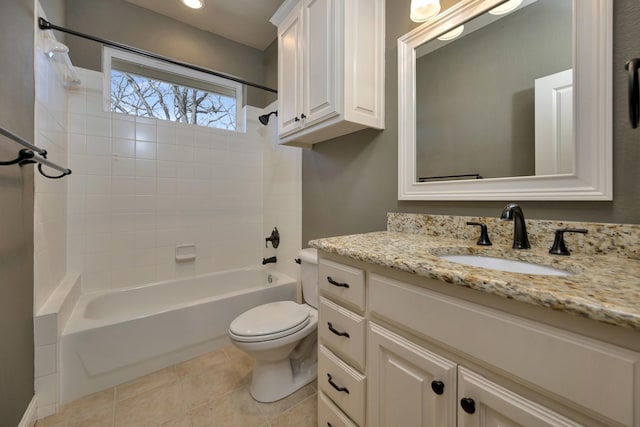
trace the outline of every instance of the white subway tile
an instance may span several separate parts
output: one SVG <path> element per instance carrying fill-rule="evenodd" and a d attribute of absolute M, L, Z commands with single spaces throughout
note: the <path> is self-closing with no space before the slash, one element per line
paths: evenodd
<path fill-rule="evenodd" d="M 156 178 L 150 177 L 135 177 L 135 195 L 156 195 Z"/>
<path fill-rule="evenodd" d="M 96 136 L 88 135 L 86 142 L 86 154 L 97 156 L 110 156 L 112 152 L 111 148 L 111 139 L 107 137 L 101 136 Z"/>
<path fill-rule="evenodd" d="M 155 142 L 157 138 L 156 131 L 156 125 L 154 124 L 141 123 L 140 119 L 136 119 L 135 132 L 135 137 L 136 141 L 150 141 Z"/>
<path fill-rule="evenodd" d="M 135 176 L 135 159 L 129 158 L 123 158 L 121 157 L 116 160 L 112 158 L 111 165 L 112 176 Z"/>
<path fill-rule="evenodd" d="M 150 142 L 137 140 L 135 144 L 135 154 L 136 158 L 141 159 L 156 159 L 157 155 L 156 154 L 156 142 Z"/>
<path fill-rule="evenodd" d="M 158 143 L 174 145 L 176 140 L 176 131 L 174 126 L 167 126 L 158 124 L 157 129 L 157 141 Z"/>
<path fill-rule="evenodd" d="M 86 116 L 86 134 L 91 135 L 107 137 L 111 137 L 111 121 L 108 117 L 92 116 Z"/>
<path fill-rule="evenodd" d="M 155 160 L 135 159 L 135 176 L 140 177 L 156 177 L 157 173 L 156 169 L 157 163 Z"/>
<path fill-rule="evenodd" d="M 112 155 L 120 157 L 131 157 L 131 158 L 135 157 L 135 140 L 131 139 L 114 138 L 112 142 Z"/>
<path fill-rule="evenodd" d="M 115 138 L 122 139 L 135 140 L 135 122 L 126 120 L 116 119 L 112 119 L 112 136 Z"/>
<path fill-rule="evenodd" d="M 133 213 L 112 213 L 111 216 L 111 229 L 113 233 L 130 232 L 136 230 L 136 218 L 137 214 Z"/>
<path fill-rule="evenodd" d="M 37 397 L 38 405 L 48 405 L 57 403 L 58 375 L 56 373 L 35 379 L 35 393 Z"/>
<path fill-rule="evenodd" d="M 157 146 L 157 160 L 165 160 L 170 161 L 175 160 L 176 152 L 176 146 L 167 144 L 159 143 Z"/>
<path fill-rule="evenodd" d="M 111 181 L 111 194 L 120 195 L 135 195 L 135 177 L 131 176 L 112 176 Z"/>
<path fill-rule="evenodd" d="M 54 344 L 57 342 L 57 314 L 49 314 L 47 315 L 34 317 L 34 345 L 39 346 Z"/>

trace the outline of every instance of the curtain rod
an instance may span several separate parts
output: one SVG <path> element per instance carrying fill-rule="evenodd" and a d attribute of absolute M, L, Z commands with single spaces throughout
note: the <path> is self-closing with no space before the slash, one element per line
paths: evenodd
<path fill-rule="evenodd" d="M 109 46 L 114 47 L 154 59 L 159 60 L 180 66 L 226 79 L 249 86 L 277 94 L 277 90 L 258 84 L 250 82 L 231 76 L 198 66 L 182 62 L 150 52 L 126 45 L 93 36 L 55 25 L 40 16 L 38 20 L 40 29 L 45 30 L 57 30 L 65 33 L 97 42 Z"/>

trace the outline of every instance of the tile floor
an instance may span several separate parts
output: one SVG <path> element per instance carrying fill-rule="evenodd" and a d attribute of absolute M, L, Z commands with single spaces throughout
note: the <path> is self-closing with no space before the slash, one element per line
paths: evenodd
<path fill-rule="evenodd" d="M 213 352 L 80 399 L 62 406 L 57 414 L 38 421 L 35 427 L 208 427 L 212 426 L 265 427 L 317 427 L 317 387 L 315 382 L 304 387 L 285 399 L 269 404 L 259 403 L 253 400 L 248 391 L 252 367 L 252 359 L 234 347 L 230 346 L 221 350 Z"/>

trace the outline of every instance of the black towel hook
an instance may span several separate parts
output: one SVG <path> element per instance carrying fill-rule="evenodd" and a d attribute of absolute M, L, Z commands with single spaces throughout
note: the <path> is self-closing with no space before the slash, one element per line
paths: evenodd
<path fill-rule="evenodd" d="M 634 58 L 625 63 L 625 68 L 628 72 L 629 114 L 630 122 L 632 128 L 637 128 L 640 121 L 640 85 L 638 79 L 638 70 L 640 67 L 640 58 Z"/>

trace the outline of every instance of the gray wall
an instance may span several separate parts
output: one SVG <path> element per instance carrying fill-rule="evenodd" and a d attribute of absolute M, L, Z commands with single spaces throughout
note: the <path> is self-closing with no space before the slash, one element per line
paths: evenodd
<path fill-rule="evenodd" d="M 167 17 L 128 3 L 123 0 L 67 0 L 66 9 L 66 24 L 68 28 L 102 38 L 138 48 L 231 75 L 254 83 L 263 84 L 265 76 L 262 51 L 229 40 L 211 33 L 197 29 Z M 94 70 L 101 71 L 101 44 L 72 36 L 67 36 L 67 41 L 72 62 L 77 66 Z M 249 87 L 247 104 L 262 107 L 269 100 L 264 91 Z"/>
<path fill-rule="evenodd" d="M 33 166 L 20 167 L 14 166 L 0 166 L 0 198 L 2 207 L 0 211 L 0 341 L 2 348 L 0 352 L 0 426 L 14 426 L 19 423 L 34 393 L 33 303 Z M 33 18 L 33 0 L 13 0 L 3 3 L 0 15 L 0 55 L 3 59 L 0 69 L 0 126 L 7 128 L 28 140 L 33 141 L 34 131 Z M 15 158 L 20 146 L 0 136 L 0 159 L 5 160 Z"/>
<path fill-rule="evenodd" d="M 535 79 L 572 68 L 572 0 L 540 0 L 474 32 L 470 32 L 455 41 L 419 58 L 416 65 L 416 152 L 418 177 L 479 173 L 485 178 L 535 175 L 535 119 L 534 84 Z"/>
<path fill-rule="evenodd" d="M 397 197 L 397 38 L 416 26 L 408 19 L 410 0 L 386 0 L 386 126 L 384 131 L 366 130 L 315 145 L 313 150 L 305 150 L 303 156 L 303 247 L 309 239 L 386 229 L 386 212 L 410 212 L 440 214 L 498 216 L 505 202 L 398 202 Z M 610 202 L 521 202 L 527 218 L 577 220 L 617 223 L 640 223 L 640 130 L 631 130 L 628 123 L 625 60 L 640 56 L 640 42 L 637 37 L 637 26 L 640 21 L 640 3 L 636 0 L 616 0 L 614 12 L 614 200 Z"/>

